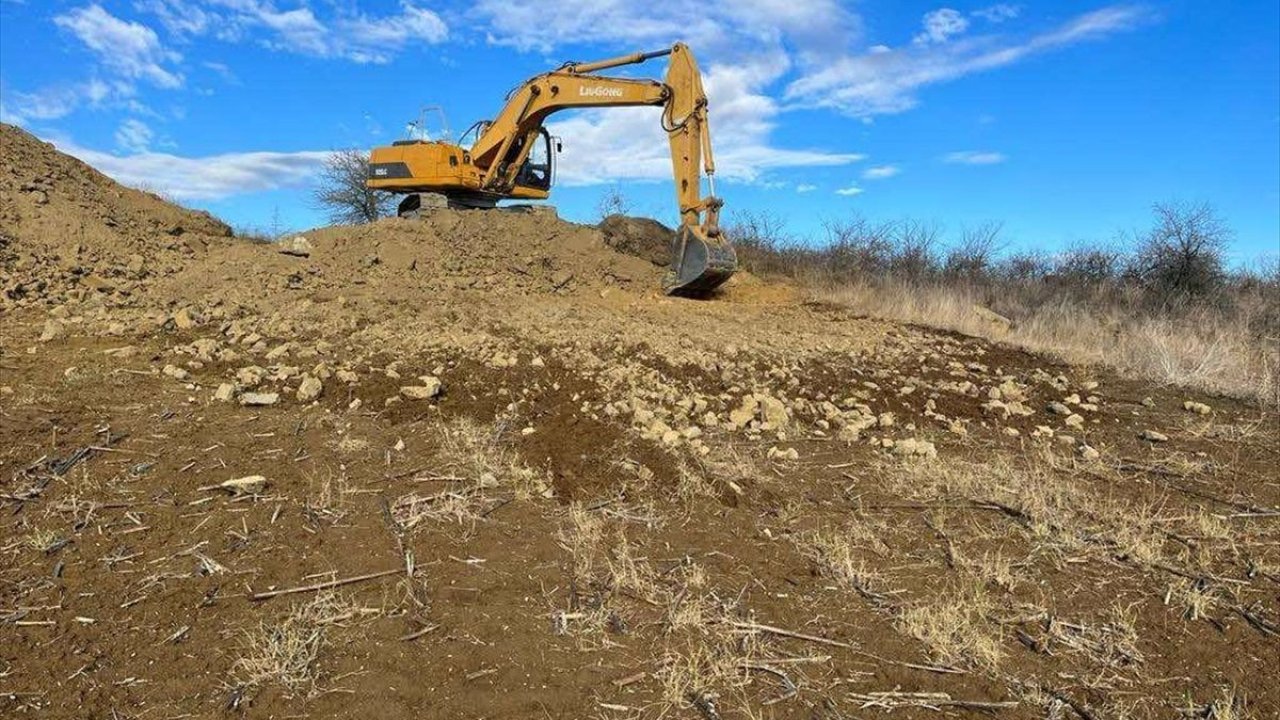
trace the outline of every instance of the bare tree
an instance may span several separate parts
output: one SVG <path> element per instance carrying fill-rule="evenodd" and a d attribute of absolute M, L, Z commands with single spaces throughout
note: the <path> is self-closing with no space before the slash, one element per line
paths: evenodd
<path fill-rule="evenodd" d="M 960 241 L 948 251 L 944 263 L 944 272 L 953 278 L 974 281 L 984 278 L 990 271 L 996 257 L 1003 248 L 1000 238 L 1003 224 L 996 222 L 986 222 L 979 225 L 962 229 Z"/>
<path fill-rule="evenodd" d="M 1155 226 L 1140 240 L 1137 256 L 1137 273 L 1163 303 L 1204 297 L 1221 286 L 1225 278 L 1224 255 L 1232 232 L 1213 207 L 1206 203 L 1192 204 L 1174 202 L 1155 204 L 1154 209 L 1156 219 Z"/>
<path fill-rule="evenodd" d="M 389 214 L 391 206 L 392 194 L 367 188 L 365 182 L 368 175 L 368 158 L 363 151 L 356 149 L 335 150 L 326 158 L 313 194 L 316 205 L 327 213 L 330 222 L 337 224 L 360 224 L 374 221 Z"/>

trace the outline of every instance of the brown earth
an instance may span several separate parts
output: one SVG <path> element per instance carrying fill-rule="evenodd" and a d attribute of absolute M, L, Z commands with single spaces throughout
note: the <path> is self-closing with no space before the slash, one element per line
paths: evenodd
<path fill-rule="evenodd" d="M 426 219 L 311 231 L 286 248 L 236 240 L 219 221 L 120 186 L 17 129 L 3 126 L 0 189 L 0 711 L 7 717 L 851 718 L 991 714 L 1013 718 L 1277 717 L 1280 691 L 1270 677 L 1280 654 L 1280 450 L 1275 413 L 1234 401 L 1136 382 L 968 337 L 883 322 L 807 301 L 802 291 L 740 274 L 709 301 L 672 300 L 657 293 L 660 267 L 611 248 L 604 233 L 533 211 L 440 211 Z M 218 485 L 254 475 L 242 493 Z"/>

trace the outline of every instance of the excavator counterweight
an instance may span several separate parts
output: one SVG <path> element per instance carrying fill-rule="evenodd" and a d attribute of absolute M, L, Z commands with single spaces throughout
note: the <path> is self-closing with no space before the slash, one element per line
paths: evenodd
<path fill-rule="evenodd" d="M 510 94 L 496 118 L 476 123 L 463 137 L 475 136 L 469 147 L 445 141 L 404 140 L 371 151 L 367 187 L 405 195 L 398 212 L 409 217 L 439 207 L 492 208 L 501 200 L 540 200 L 548 198 L 554 179 L 554 158 L 561 144 L 544 127 L 545 118 L 558 111 L 578 108 L 632 106 L 661 106 L 661 123 L 669 139 L 680 224 L 671 242 L 671 267 L 662 284 L 668 294 L 702 295 L 728 281 L 738 266 L 733 246 L 721 235 L 718 219 L 722 201 L 714 195 L 714 166 L 707 114 L 707 100 L 696 61 L 686 46 L 678 42 L 670 48 L 587 63 L 570 63 L 526 81 Z M 596 72 L 669 55 L 669 66 L 664 81 L 609 77 Z M 703 197 L 704 173 L 710 194 Z"/>

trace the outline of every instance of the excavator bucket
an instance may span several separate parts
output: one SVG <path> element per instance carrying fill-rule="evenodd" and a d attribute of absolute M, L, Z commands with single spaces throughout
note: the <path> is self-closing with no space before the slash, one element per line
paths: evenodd
<path fill-rule="evenodd" d="M 663 288 L 667 295 L 700 296 L 710 292 L 728 280 L 737 269 L 737 258 L 733 247 L 721 236 L 713 238 L 706 237 L 701 230 L 684 224 L 676 233 L 672 242 L 672 265 L 663 282 Z"/>

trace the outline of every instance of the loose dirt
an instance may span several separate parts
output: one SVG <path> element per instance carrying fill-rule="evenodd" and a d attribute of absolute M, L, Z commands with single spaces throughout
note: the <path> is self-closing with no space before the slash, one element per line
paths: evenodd
<path fill-rule="evenodd" d="M 1235 401 L 1142 384 L 964 336 L 889 323 L 809 301 L 801 290 L 741 273 L 708 301 L 662 297 L 648 224 L 615 218 L 603 229 L 563 222 L 547 211 L 439 211 L 426 219 L 307 231 L 276 245 L 242 241 L 215 219 L 117 184 L 21 131 L 4 125 L 0 194 L 0 709 L 6 717 L 858 718 L 990 714 L 1013 718 L 1276 717 L 1280 694 L 1269 678 L 1280 655 L 1280 447 L 1275 413 Z"/>

